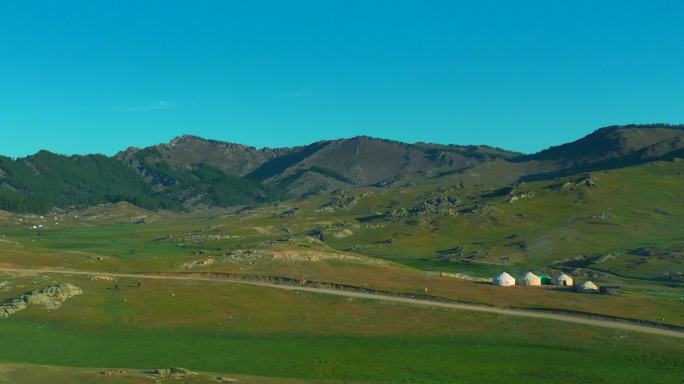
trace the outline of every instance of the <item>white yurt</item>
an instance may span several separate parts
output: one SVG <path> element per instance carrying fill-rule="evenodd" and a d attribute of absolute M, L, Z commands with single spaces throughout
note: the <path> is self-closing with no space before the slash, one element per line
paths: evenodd
<path fill-rule="evenodd" d="M 577 291 L 583 293 L 594 293 L 598 292 L 598 286 L 591 281 L 587 281 L 577 286 Z"/>
<path fill-rule="evenodd" d="M 531 286 L 540 286 L 541 284 L 541 278 L 533 273 L 532 272 L 528 272 L 522 277 L 521 281 L 522 285 Z"/>
<path fill-rule="evenodd" d="M 573 278 L 565 273 L 561 273 L 560 275 L 556 277 L 555 282 L 556 285 L 568 287 L 572 287 L 574 284 Z"/>
<path fill-rule="evenodd" d="M 494 285 L 503 286 L 514 286 L 516 282 L 515 278 L 513 277 L 509 274 L 505 272 L 502 272 L 502 273 L 494 277 L 493 282 Z"/>

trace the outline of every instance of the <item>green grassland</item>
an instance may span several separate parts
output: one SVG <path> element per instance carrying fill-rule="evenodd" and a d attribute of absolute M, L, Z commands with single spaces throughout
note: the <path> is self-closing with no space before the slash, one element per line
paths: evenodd
<path fill-rule="evenodd" d="M 86 276 L 66 279 L 81 287 L 85 293 L 67 301 L 60 310 L 48 312 L 36 305 L 0 322 L 4 344 L 16 347 L 0 349 L 0 361 L 75 367 L 122 367 L 139 370 L 180 365 L 193 370 L 314 381 L 339 380 L 347 382 L 408 383 L 505 383 L 521 380 L 552 383 L 582 382 L 673 383 L 680 379 L 684 350 L 681 340 L 647 336 L 546 321 L 443 310 L 291 292 L 236 284 L 154 281 L 147 281 L 139 288 L 133 279 L 121 279 L 119 290 L 112 290 L 110 281 L 89 281 Z M 53 275 L 2 276 L 12 284 L 3 294 L 9 296 L 56 281 Z"/>
<path fill-rule="evenodd" d="M 0 266 L 47 267 L 106 272 L 227 272 L 333 282 L 406 293 L 421 293 L 427 287 L 432 295 L 502 307 L 539 308 L 575 311 L 684 326 L 684 282 L 676 274 L 684 272 L 684 161 L 671 161 L 513 185 L 510 193 L 496 193 L 501 184 L 482 170 L 472 169 L 439 174 L 418 185 L 410 174 L 384 188 L 364 188 L 230 211 L 218 210 L 190 213 L 149 211 L 124 203 L 73 211 L 57 211 L 43 216 L 0 212 Z M 515 318 L 330 297 L 233 284 L 201 282 L 145 281 L 141 289 L 133 279 L 120 279 L 119 291 L 109 281 L 91 281 L 86 277 L 2 275 L 0 297 L 4 299 L 60 281 L 70 281 L 85 291 L 52 313 L 35 306 L 0 321 L 2 344 L 16 347 L 0 349 L 0 363 L 13 364 L 13 372 L 24 372 L 23 363 L 81 369 L 55 368 L 66 378 L 92 374 L 92 367 L 123 367 L 134 370 L 179 366 L 198 371 L 241 375 L 243 382 L 276 382 L 286 377 L 297 382 L 474 383 L 540 382 L 671 383 L 681 381 L 684 346 L 681 341 L 543 320 Z M 627 291 L 623 296 L 584 295 L 553 288 L 503 288 L 438 274 L 446 272 L 485 277 L 504 270 L 517 275 L 527 270 L 552 274 L 565 270 L 580 280 L 623 285 Z M 440 211 L 415 209 L 450 196 L 452 201 Z M 113 382 L 137 382 L 138 377 L 106 377 Z M 486 167 L 515 167 L 509 163 L 491 162 Z"/>
<path fill-rule="evenodd" d="M 511 264 L 513 268 L 544 267 L 555 261 L 567 259 L 580 255 L 616 251 L 634 247 L 682 242 L 684 206 L 680 203 L 684 192 L 684 162 L 648 164 L 644 166 L 601 172 L 591 175 L 597 186 L 573 185 L 565 189 L 561 186 L 566 182 L 572 182 L 575 177 L 523 184 L 516 188 L 516 194 L 532 193 L 534 197 L 522 198 L 510 204 L 508 196 L 488 199 L 475 198 L 471 199 L 463 198 L 463 207 L 487 206 L 482 214 L 465 214 L 452 217 L 420 217 L 411 225 L 402 219 L 386 220 L 383 228 L 338 240 L 330 240 L 331 245 L 344 250 L 360 243 L 360 251 L 373 256 L 396 260 L 408 264 L 443 269 L 463 269 L 458 259 L 453 268 L 447 263 L 440 264 L 435 257 L 439 251 L 462 245 L 469 263 Z M 393 245 L 375 243 L 386 238 L 395 238 Z M 454 194 L 467 196 L 476 194 L 470 190 L 460 193 L 456 190 Z M 413 196 L 412 204 L 420 201 L 420 196 Z M 511 240 L 513 234 L 520 235 Z"/>

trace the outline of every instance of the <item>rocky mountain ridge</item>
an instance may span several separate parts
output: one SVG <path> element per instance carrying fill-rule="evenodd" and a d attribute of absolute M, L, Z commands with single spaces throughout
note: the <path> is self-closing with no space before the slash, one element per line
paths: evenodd
<path fill-rule="evenodd" d="M 146 208 L 185 209 L 234 206 L 301 197 L 358 187 L 383 187 L 411 179 L 404 184 L 412 187 L 434 177 L 468 171 L 473 175 L 488 176 L 489 182 L 482 181 L 483 189 L 504 187 L 514 180 L 529 181 L 684 157 L 684 126 L 655 124 L 605 127 L 578 140 L 528 155 L 486 146 L 469 146 L 420 143 L 411 144 L 362 136 L 345 139 L 319 141 L 308 145 L 285 148 L 258 148 L 186 135 L 178 137 L 167 143 L 144 148 L 129 148 L 111 157 L 99 155 L 63 156 L 45 151 L 20 159 L 0 158 L 0 210 L 42 212 L 56 207 L 87 206 L 105 202 L 126 201 Z"/>

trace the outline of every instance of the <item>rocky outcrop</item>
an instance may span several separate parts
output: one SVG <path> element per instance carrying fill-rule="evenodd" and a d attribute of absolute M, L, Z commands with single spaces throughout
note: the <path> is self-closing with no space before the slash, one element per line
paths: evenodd
<path fill-rule="evenodd" d="M 455 196 L 436 196 L 436 197 L 426 200 L 409 209 L 410 214 L 419 216 L 432 214 L 436 214 L 446 216 L 454 216 L 458 214 L 458 210 L 457 207 L 460 202 L 459 198 Z"/>
<path fill-rule="evenodd" d="M 184 368 L 180 368 L 176 367 L 177 368 L 164 368 L 156 369 L 152 372 L 154 376 L 163 378 L 167 377 L 176 378 L 185 378 L 193 375 L 197 375 L 197 373 Z"/>
<path fill-rule="evenodd" d="M 508 203 L 512 204 L 521 199 L 530 198 L 534 197 L 534 193 L 532 192 L 525 192 L 527 193 L 523 193 L 515 194 L 511 195 L 508 200 Z"/>
<path fill-rule="evenodd" d="M 576 187 L 579 186 L 592 187 L 596 187 L 596 181 L 589 173 L 578 178 L 573 179 L 566 182 L 562 184 L 561 189 L 566 190 L 572 190 Z"/>
<path fill-rule="evenodd" d="M 28 293 L 16 298 L 9 299 L 0 305 L 0 318 L 6 318 L 13 314 L 26 308 L 28 304 L 32 304 L 43 305 L 46 310 L 54 310 L 60 308 L 62 303 L 70 298 L 83 293 L 79 287 L 69 283 L 61 283 Z"/>
<path fill-rule="evenodd" d="M 350 229 L 348 228 L 348 224 L 340 222 L 336 223 L 322 225 L 319 225 L 315 228 L 306 233 L 308 235 L 318 240 L 323 241 L 327 240 L 330 237 L 337 239 L 345 238 L 353 235 L 355 233 Z"/>
<path fill-rule="evenodd" d="M 215 263 L 217 259 L 211 258 L 206 258 L 208 259 L 196 260 L 192 261 L 182 264 L 182 268 L 189 269 L 199 267 L 207 266 Z"/>
<path fill-rule="evenodd" d="M 111 276 L 105 275 L 95 275 L 90 277 L 90 281 L 112 281 L 115 279 Z"/>
<path fill-rule="evenodd" d="M 234 378 L 227 377 L 221 376 L 217 376 L 216 379 L 217 382 L 222 383 L 234 383 L 239 381 L 238 379 Z"/>
<path fill-rule="evenodd" d="M 277 260 L 293 262 L 328 262 L 332 261 L 337 262 L 342 262 L 367 265 L 387 265 L 387 262 L 383 260 L 369 257 L 365 257 L 349 254 L 334 252 L 330 252 L 311 250 L 290 249 L 286 250 L 278 250 L 273 252 L 273 259 Z"/>
<path fill-rule="evenodd" d="M 346 195 L 345 193 L 341 192 L 325 203 L 319 207 L 319 211 L 324 212 L 326 211 L 331 212 L 337 209 L 348 209 L 358 203 L 360 197 L 353 195 Z"/>
<path fill-rule="evenodd" d="M 337 239 L 340 239 L 348 237 L 353 235 L 354 233 L 350 229 L 346 228 L 339 231 L 335 232 L 332 233 L 332 236 Z"/>
<path fill-rule="evenodd" d="M 269 260 L 273 258 L 273 254 L 270 250 L 262 249 L 236 249 L 217 257 L 221 261 L 232 263 L 244 263 L 251 264 L 263 260 Z"/>
<path fill-rule="evenodd" d="M 484 218 L 495 219 L 497 218 L 496 211 L 490 206 L 486 204 L 478 204 L 473 206 L 465 208 L 459 209 L 458 213 L 464 215 L 474 216 Z"/>

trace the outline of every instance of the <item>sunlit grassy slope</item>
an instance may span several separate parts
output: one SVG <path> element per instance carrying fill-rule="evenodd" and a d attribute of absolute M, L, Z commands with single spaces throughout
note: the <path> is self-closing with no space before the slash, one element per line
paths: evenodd
<path fill-rule="evenodd" d="M 455 187 L 470 175 L 451 176 L 417 188 L 394 187 L 347 193 L 342 197 L 329 195 L 248 210 L 238 214 L 208 217 L 173 214 L 162 215 L 139 211 L 138 216 L 153 216 L 146 224 L 134 225 L 131 218 L 122 218 L 114 224 L 103 214 L 94 213 L 91 219 L 62 216 L 27 219 L 22 224 L 6 216 L 4 234 L 22 245 L 53 250 L 91 252 L 133 262 L 162 257 L 167 261 L 176 256 L 182 257 L 200 248 L 211 254 L 238 248 L 252 247 L 266 240 L 294 239 L 320 229 L 326 247 L 386 259 L 431 270 L 498 269 L 482 267 L 483 264 L 511 265 L 513 269 L 548 266 L 557 261 L 647 246 L 668 246 L 682 241 L 684 230 L 684 161 L 656 163 L 590 174 L 593 186 L 586 185 L 579 176 L 516 185 L 510 194 L 487 198 L 488 191 L 473 186 Z M 401 208 L 409 209 L 441 196 L 455 197 L 460 201 L 452 206 L 453 216 L 441 214 L 386 214 Z M 26 230 L 31 223 L 45 223 L 40 230 Z M 439 256 L 457 247 L 463 248 L 449 257 Z M 344 205 L 345 199 L 350 199 L 354 202 Z M 223 236 L 218 240 L 209 235 Z M 510 203 L 512 196 L 520 197 Z M 347 233 L 337 236 L 345 228 Z"/>
<path fill-rule="evenodd" d="M 59 211 L 41 216 L 0 213 L 0 265 L 65 268 L 104 272 L 227 272 L 335 282 L 399 292 L 420 293 L 427 287 L 433 295 L 498 306 L 567 310 L 660 322 L 684 327 L 684 287 L 678 273 L 683 272 L 684 216 L 684 161 L 669 161 L 514 185 L 503 192 L 489 174 L 478 168 L 436 175 L 427 182 L 417 185 L 410 174 L 386 187 L 344 191 L 276 204 L 250 207 L 235 212 L 213 211 L 194 213 L 151 212 L 126 204 L 108 205 L 77 211 Z M 4 299 L 59 281 L 72 281 L 85 291 L 52 313 L 34 306 L 0 322 L 3 344 L 16 347 L 0 349 L 0 362 L 82 367 L 86 370 L 54 369 L 77 378 L 90 367 L 125 367 L 138 370 L 179 365 L 201 371 L 318 382 L 322 381 L 407 383 L 498 382 L 677 382 L 684 350 L 680 341 L 552 322 L 393 305 L 234 285 L 145 281 L 140 289 L 134 280 L 119 280 L 121 289 L 113 290 L 113 282 L 71 277 L 0 275 L 0 297 Z M 623 285 L 627 293 L 619 297 L 580 294 L 547 288 L 505 288 L 439 275 L 439 271 L 487 277 L 504 269 L 516 275 L 528 270 L 543 273 L 570 272 L 576 279 Z M 492 161 L 487 167 L 513 167 Z M 137 377 L 107 379 L 127 382 Z"/>

